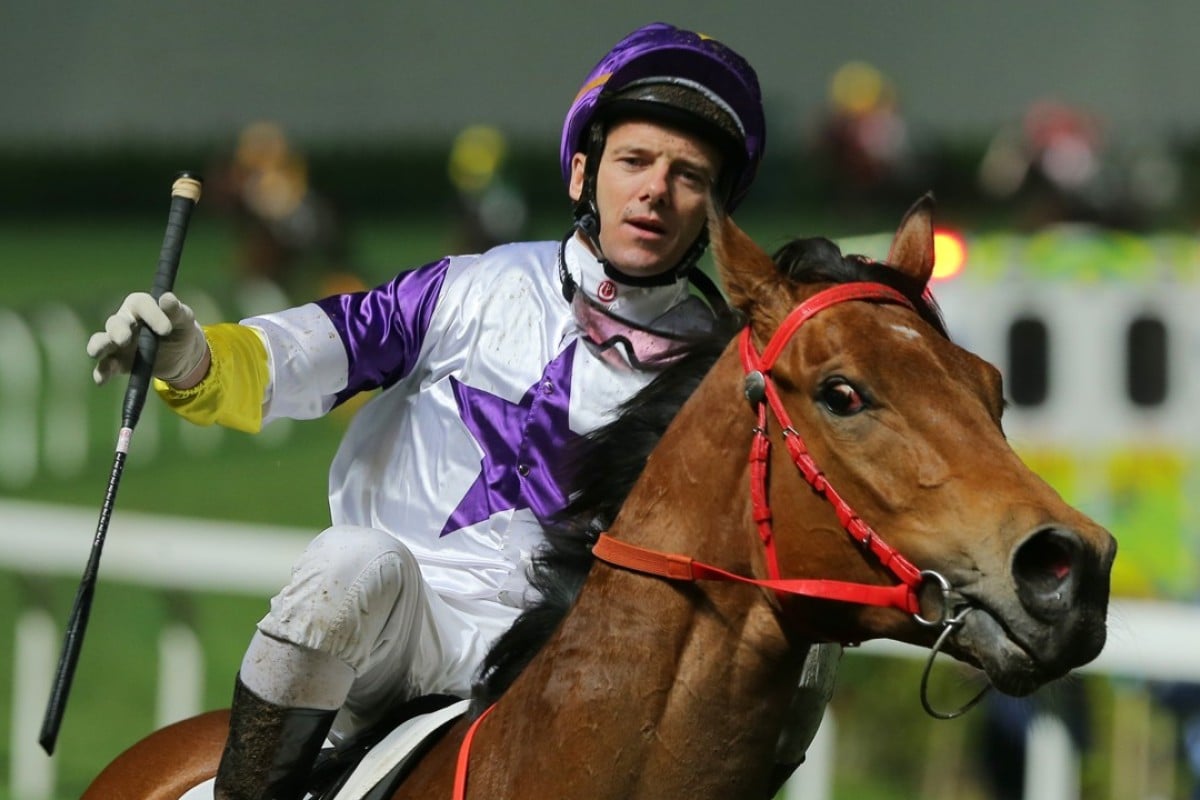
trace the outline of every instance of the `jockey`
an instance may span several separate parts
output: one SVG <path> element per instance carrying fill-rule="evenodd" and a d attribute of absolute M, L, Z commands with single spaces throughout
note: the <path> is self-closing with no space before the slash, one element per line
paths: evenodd
<path fill-rule="evenodd" d="M 161 337 L 155 368 L 157 391 L 172 409 L 193 422 L 255 431 L 277 418 L 314 419 L 363 391 L 382 390 L 358 411 L 339 448 L 329 474 L 331 526 L 310 543 L 253 634 L 236 680 L 230 734 L 217 776 L 217 798 L 297 798 L 325 737 L 337 743 L 379 721 L 399 704 L 421 694 L 467 695 L 486 650 L 530 602 L 526 569 L 543 536 L 543 525 L 566 505 L 569 489 L 564 445 L 604 423 L 695 332 L 713 327 L 713 313 L 689 291 L 688 276 L 705 246 L 709 194 L 728 212 L 746 195 L 763 153 L 765 127 L 757 76 L 745 59 L 715 40 L 663 24 L 650 24 L 626 36 L 593 68 L 567 113 L 561 144 L 561 171 L 574 207 L 574 223 L 563 241 L 511 243 L 478 255 L 448 256 L 361 293 L 334 296 L 280 312 L 202 328 L 174 295 L 131 294 L 88 345 L 98 383 L 128 368 L 142 323 Z M 839 650 L 836 645 L 813 650 L 796 703 L 796 723 L 781 742 L 779 760 L 790 767 L 801 760 L 824 711 Z"/>

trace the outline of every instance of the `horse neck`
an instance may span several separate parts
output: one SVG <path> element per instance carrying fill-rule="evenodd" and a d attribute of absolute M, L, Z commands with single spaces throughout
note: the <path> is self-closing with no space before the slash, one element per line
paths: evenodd
<path fill-rule="evenodd" d="M 731 345 L 680 409 L 647 460 L 641 476 L 624 503 L 609 532 L 625 541 L 664 551 L 681 553 L 736 571 L 761 570 L 763 553 L 750 523 L 747 460 L 756 419 L 747 402 L 738 402 L 743 376 L 735 345 Z"/>
<path fill-rule="evenodd" d="M 754 587 L 725 584 L 680 584 L 596 564 L 573 609 L 548 644 L 509 691 L 501 708 L 517 709 L 508 722 L 513 740 L 528 736 L 539 742 L 587 742 L 579 747 L 549 748 L 552 759 L 524 750 L 524 765 L 515 768 L 514 781 L 524 768 L 541 774 L 550 769 L 576 775 L 582 797 L 752 797 L 766 778 L 787 704 L 797 682 L 805 647 L 789 647 L 768 594 Z M 685 553 L 737 572 L 762 574 L 762 558 L 747 508 L 746 455 L 754 420 L 744 405 L 731 406 L 741 370 L 727 352 L 664 435 L 609 533 L 615 537 L 665 551 Z M 565 783 L 542 796 L 575 797 Z"/>

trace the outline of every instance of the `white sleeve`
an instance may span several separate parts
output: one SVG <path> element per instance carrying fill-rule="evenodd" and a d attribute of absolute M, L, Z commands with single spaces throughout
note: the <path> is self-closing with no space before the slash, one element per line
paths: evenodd
<path fill-rule="evenodd" d="M 322 416 L 332 408 L 337 393 L 347 385 L 348 361 L 342 341 L 329 318 L 315 302 L 301 306 L 276 313 L 249 318 L 241 323 L 257 330 L 265 341 L 268 357 L 269 383 L 264 397 L 263 424 L 278 418 L 310 419 Z"/>

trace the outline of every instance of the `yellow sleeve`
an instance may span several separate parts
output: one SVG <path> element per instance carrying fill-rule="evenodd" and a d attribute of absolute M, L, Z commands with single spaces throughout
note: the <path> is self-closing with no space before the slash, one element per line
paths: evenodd
<path fill-rule="evenodd" d="M 201 425 L 217 424 L 240 431 L 255 433 L 262 428 L 262 405 L 269 379 L 268 354 L 264 343 L 253 329 L 233 322 L 203 327 L 211 353 L 211 365 L 205 378 L 195 386 L 184 390 L 177 390 L 157 378 L 154 382 L 156 391 L 172 410 L 191 422 Z"/>

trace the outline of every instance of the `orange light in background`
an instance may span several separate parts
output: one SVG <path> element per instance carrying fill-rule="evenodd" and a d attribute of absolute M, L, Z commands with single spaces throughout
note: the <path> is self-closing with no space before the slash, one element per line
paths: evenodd
<path fill-rule="evenodd" d="M 947 280 L 959 274 L 965 266 L 967 255 L 966 243 L 963 237 L 957 233 L 946 230 L 937 230 L 934 234 L 935 262 L 932 280 Z"/>

